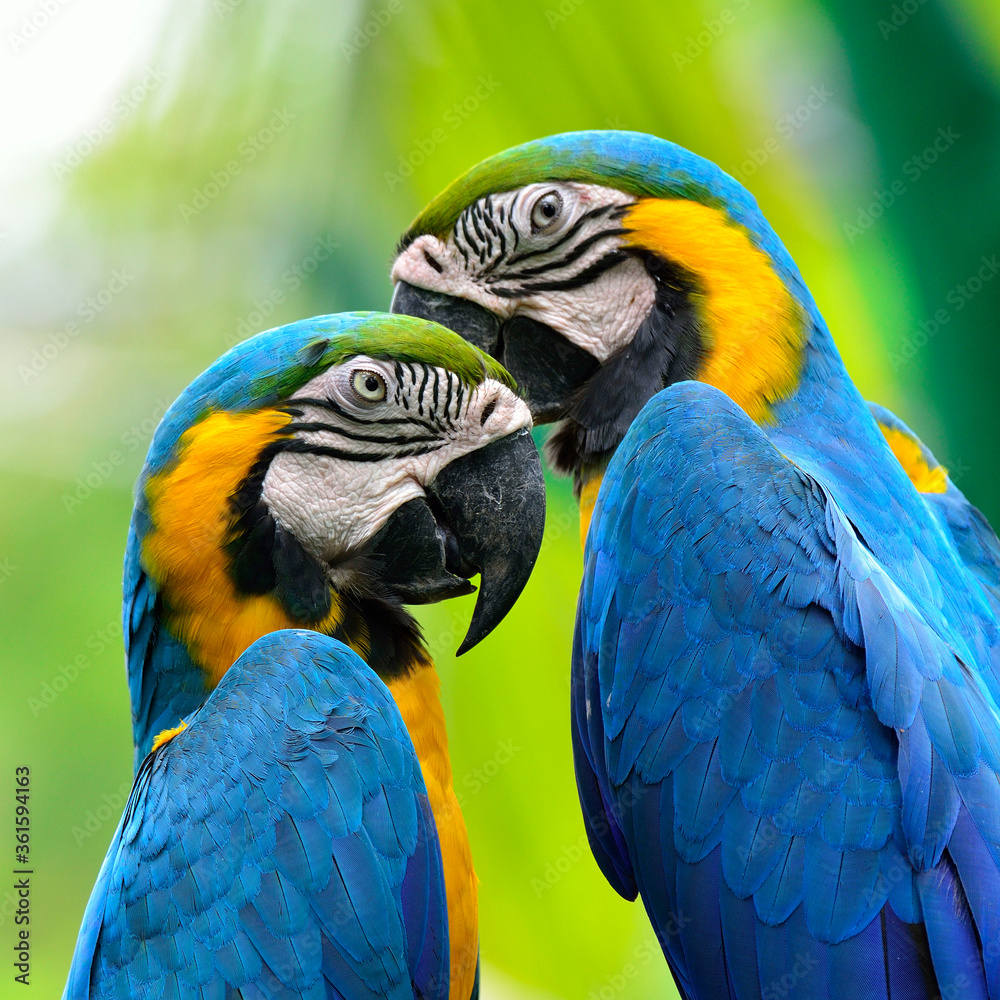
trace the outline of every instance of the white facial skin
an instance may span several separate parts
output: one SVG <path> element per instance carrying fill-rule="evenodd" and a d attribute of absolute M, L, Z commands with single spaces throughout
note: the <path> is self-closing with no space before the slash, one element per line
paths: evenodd
<path fill-rule="evenodd" d="M 459 378 L 445 369 L 419 365 L 397 367 L 395 362 L 358 356 L 317 376 L 288 399 L 288 406 L 304 399 L 328 400 L 345 414 L 310 403 L 297 404 L 303 415 L 294 421 L 329 424 L 330 430 L 297 431 L 296 437 L 310 445 L 356 453 L 388 453 L 377 460 L 363 461 L 321 454 L 281 452 L 274 457 L 264 480 L 262 495 L 277 521 L 299 539 L 309 552 L 327 565 L 359 548 L 379 530 L 394 511 L 408 501 L 424 495 L 424 489 L 449 462 L 532 424 L 528 406 L 502 383 L 488 378 L 471 391 L 463 386 L 459 399 Z M 384 439 L 403 437 L 410 440 L 388 443 L 352 438 L 353 433 Z M 399 455 L 391 452 L 428 448 L 424 454 Z"/>
<path fill-rule="evenodd" d="M 584 218 L 595 210 L 630 205 L 634 197 L 608 187 L 570 182 L 534 184 L 485 198 L 468 208 L 445 241 L 428 234 L 420 236 L 395 259 L 391 279 L 475 302 L 505 321 L 520 314 L 545 324 L 602 362 L 630 341 L 654 305 L 655 285 L 640 259 L 629 257 L 577 288 L 532 290 L 526 286 L 555 278 L 571 278 L 621 246 L 621 235 L 597 236 L 620 225 L 611 211 Z M 580 256 L 561 264 L 568 253 L 593 237 Z M 526 274 L 525 270 L 552 266 L 546 275 Z M 547 220 L 545 210 L 555 205 L 554 215 Z M 440 271 L 427 260 L 436 261 Z"/>

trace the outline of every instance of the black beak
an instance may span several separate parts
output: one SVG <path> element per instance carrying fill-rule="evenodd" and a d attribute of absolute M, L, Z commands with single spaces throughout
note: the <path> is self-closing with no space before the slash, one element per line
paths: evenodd
<path fill-rule="evenodd" d="M 390 310 L 434 321 L 449 328 L 499 360 L 515 379 L 520 393 L 529 406 L 536 425 L 560 419 L 569 396 L 598 370 L 600 364 L 596 358 L 544 324 L 523 316 L 516 316 L 502 324 L 496 316 L 476 303 L 397 282 Z"/>
<path fill-rule="evenodd" d="M 545 491 L 540 461 L 529 431 L 524 429 L 459 458 L 444 468 L 427 488 L 427 497 L 408 502 L 396 511 L 373 540 L 372 553 L 380 560 L 382 581 L 405 603 L 429 603 L 475 591 L 468 578 L 480 573 L 479 595 L 467 635 L 458 650 L 460 656 L 487 636 L 510 611 L 530 576 L 541 545 L 545 515 Z"/>
<path fill-rule="evenodd" d="M 402 280 L 395 285 L 390 311 L 436 322 L 456 332 L 488 354 L 496 356 L 500 327 L 500 319 L 477 303 L 413 286 Z"/>

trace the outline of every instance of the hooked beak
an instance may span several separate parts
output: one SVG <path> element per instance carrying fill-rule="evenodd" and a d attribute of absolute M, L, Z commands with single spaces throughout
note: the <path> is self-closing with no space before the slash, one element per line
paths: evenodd
<path fill-rule="evenodd" d="M 405 604 L 431 603 L 475 591 L 468 578 L 480 573 L 479 595 L 467 634 L 457 652 L 460 656 L 485 638 L 509 613 L 531 574 L 541 545 L 545 515 L 545 492 L 540 460 L 529 431 L 524 428 L 449 463 L 426 489 L 426 497 L 412 500 L 396 510 L 372 541 L 372 553 L 380 559 L 382 579 Z"/>
<path fill-rule="evenodd" d="M 529 406 L 534 423 L 541 424 L 560 419 L 570 395 L 597 371 L 600 363 L 593 355 L 572 343 L 548 326 L 525 316 L 515 316 L 504 323 L 490 311 L 471 301 L 424 289 L 400 281 L 396 283 L 390 311 L 432 320 L 449 328 L 497 359 L 515 379 L 520 393 Z"/>

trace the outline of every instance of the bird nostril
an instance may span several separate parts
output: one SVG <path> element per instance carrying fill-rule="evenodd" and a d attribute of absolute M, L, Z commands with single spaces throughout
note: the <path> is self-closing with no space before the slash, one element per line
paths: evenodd
<path fill-rule="evenodd" d="M 434 257 L 424 248 L 423 255 L 425 260 L 429 266 L 439 273 L 443 273 L 444 268 L 435 257 Z"/>
<path fill-rule="evenodd" d="M 481 426 L 485 426 L 485 424 L 496 408 L 497 402 L 495 397 L 487 403 L 483 410 L 481 417 Z"/>

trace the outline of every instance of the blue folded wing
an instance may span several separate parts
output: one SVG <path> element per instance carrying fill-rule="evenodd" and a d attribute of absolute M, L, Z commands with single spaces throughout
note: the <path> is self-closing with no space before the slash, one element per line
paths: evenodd
<path fill-rule="evenodd" d="M 944 630 L 882 566 L 824 486 L 789 462 L 727 396 L 701 383 L 682 383 L 664 390 L 643 411 L 609 465 L 589 533 L 573 663 L 574 742 L 581 799 L 595 855 L 612 884 L 626 897 L 639 890 L 681 991 L 690 1000 L 777 996 L 891 998 L 936 996 L 961 976 L 963 996 L 1000 998 L 1000 948 L 982 946 L 1000 932 L 1000 720 L 986 678 L 962 629 Z"/>
<path fill-rule="evenodd" d="M 89 997 L 310 998 L 353 1000 L 446 998 L 449 990 L 447 917 L 440 850 L 418 760 L 390 693 L 358 656 L 337 640 L 307 631 L 281 631 L 263 637 L 241 656 L 184 731 L 145 758 L 86 912 L 65 992 L 67 1000 Z"/>
<path fill-rule="evenodd" d="M 969 502 L 950 477 L 946 475 L 944 492 L 921 492 L 920 497 L 939 527 L 965 572 L 963 581 L 964 597 L 963 606 L 953 612 L 951 623 L 969 647 L 995 702 L 1000 701 L 1000 554 L 1000 540 L 980 511 Z M 941 469 L 940 464 L 930 450 L 908 426 L 890 411 L 874 403 L 868 403 L 869 409 L 881 428 L 899 432 L 915 445 L 928 469 Z"/>

